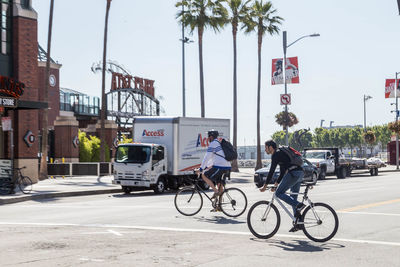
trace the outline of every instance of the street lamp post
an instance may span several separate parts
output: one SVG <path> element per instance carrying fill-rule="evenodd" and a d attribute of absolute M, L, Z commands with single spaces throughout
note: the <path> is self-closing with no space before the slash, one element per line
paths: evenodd
<path fill-rule="evenodd" d="M 364 95 L 363 97 L 364 103 L 364 132 L 368 131 L 366 129 L 366 101 L 367 101 L 372 98 L 372 97 L 368 95 Z M 365 146 L 365 156 L 367 153 L 367 149 Z"/>
<path fill-rule="evenodd" d="M 287 93 L 287 88 L 286 69 L 286 54 L 287 48 L 288 48 L 295 43 L 300 40 L 307 37 L 317 37 L 321 35 L 317 33 L 315 33 L 310 35 L 306 35 L 299 38 L 293 42 L 288 45 L 287 44 L 287 31 L 283 31 L 283 45 L 284 59 L 284 63 L 283 67 L 284 71 L 283 70 L 284 75 L 285 93 L 286 95 Z M 285 143 L 287 147 L 289 143 L 288 140 L 288 127 L 285 127 Z M 285 113 L 287 116 L 288 112 L 288 107 L 286 103 L 285 105 Z"/>

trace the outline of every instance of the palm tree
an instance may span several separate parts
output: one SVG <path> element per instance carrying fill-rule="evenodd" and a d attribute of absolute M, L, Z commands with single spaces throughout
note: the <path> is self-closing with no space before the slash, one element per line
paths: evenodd
<path fill-rule="evenodd" d="M 106 108 L 106 103 L 105 86 L 105 82 L 106 60 L 107 40 L 108 20 L 110 5 L 112 0 L 107 0 L 106 12 L 105 19 L 104 38 L 103 45 L 103 54 L 102 81 L 102 102 L 101 113 L 100 138 L 101 142 L 100 151 L 100 161 L 103 162 L 105 161 L 105 130 Z M 109 153 L 109 151 L 106 152 Z"/>
<path fill-rule="evenodd" d="M 233 45 L 233 54 L 234 56 L 233 61 L 234 65 L 233 72 L 233 147 L 237 150 L 237 38 L 236 40 L 239 23 L 243 21 L 248 14 L 249 10 L 248 3 L 249 5 L 250 0 L 248 0 L 245 2 L 241 0 L 227 0 L 227 3 L 230 10 L 230 16 L 229 21 L 232 25 Z M 232 171 L 238 172 L 238 167 L 237 160 L 232 161 Z"/>
<path fill-rule="evenodd" d="M 276 9 L 273 9 L 272 3 L 269 1 L 265 2 L 261 0 L 260 1 L 256 0 L 251 8 L 251 12 L 246 18 L 244 22 L 243 28 L 245 29 L 245 33 L 250 33 L 256 30 L 258 38 L 258 64 L 257 105 L 257 156 L 256 169 L 262 168 L 261 158 L 260 135 L 260 95 L 261 73 L 261 53 L 262 41 L 265 34 L 273 35 L 279 33 L 278 25 L 282 24 L 283 18 L 273 15 L 276 13 Z"/>
<path fill-rule="evenodd" d="M 48 146 L 48 108 L 44 108 L 42 115 L 42 136 L 41 151 L 42 151 L 40 168 L 39 173 L 39 179 L 42 180 L 47 179 L 47 168 Z M 50 4 L 49 23 L 48 33 L 47 52 L 45 82 L 45 87 L 43 99 L 45 103 L 48 103 L 49 75 L 50 76 L 51 44 L 52 30 L 53 13 L 54 5 L 54 0 L 51 0 Z"/>
<path fill-rule="evenodd" d="M 181 23 L 183 23 L 184 27 L 189 26 L 192 34 L 196 28 L 198 33 L 199 57 L 200 79 L 200 87 L 201 109 L 201 117 L 205 117 L 204 85 L 203 60 L 203 36 L 204 30 L 208 27 L 212 28 L 216 32 L 223 28 L 227 20 L 227 11 L 222 4 L 222 0 L 183 0 L 176 3 L 176 7 L 184 6 L 186 10 L 178 11 L 177 17 Z"/>

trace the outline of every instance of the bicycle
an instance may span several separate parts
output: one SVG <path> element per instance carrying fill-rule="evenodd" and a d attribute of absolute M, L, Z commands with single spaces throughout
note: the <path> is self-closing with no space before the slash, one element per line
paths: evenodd
<path fill-rule="evenodd" d="M 15 180 L 10 176 L 10 177 L 3 179 L 0 183 L 0 194 L 10 194 L 14 193 L 14 190 L 16 186 L 17 185 L 21 192 L 25 194 L 29 194 L 31 192 L 32 188 L 32 180 L 27 176 L 23 176 L 21 170 L 26 168 L 25 166 L 21 168 L 14 168 L 17 174 Z M 10 170 L 4 170 L 10 174 Z"/>
<path fill-rule="evenodd" d="M 198 184 L 202 179 L 198 177 L 193 179 L 188 178 L 191 185 L 184 187 L 177 192 L 175 196 L 174 201 L 175 206 L 179 213 L 186 216 L 192 216 L 198 213 L 201 209 L 203 205 L 203 198 L 201 194 L 202 192 L 211 203 L 212 203 L 212 207 L 217 211 L 221 210 L 224 214 L 230 217 L 237 217 L 243 214 L 247 207 L 247 198 L 243 191 L 239 189 L 234 187 L 228 188 L 225 187 L 225 174 L 222 181 L 223 191 L 222 193 L 214 202 Z"/>
<path fill-rule="evenodd" d="M 313 241 L 318 242 L 325 242 L 334 237 L 338 229 L 339 223 L 338 216 L 332 207 L 324 203 L 313 203 L 308 196 L 308 192 L 312 187 L 312 183 L 306 183 L 306 188 L 304 193 L 289 193 L 292 195 L 303 195 L 302 203 L 307 202 L 308 206 L 304 210 L 300 217 L 296 219 L 288 209 L 284 205 L 280 199 L 276 197 L 275 192 L 273 195 L 271 201 L 257 201 L 250 209 L 247 218 L 247 223 L 251 233 L 255 236 L 262 239 L 268 239 L 275 235 L 279 228 L 280 224 L 280 214 L 274 203 L 275 200 L 289 216 L 292 220 L 294 226 L 302 230 L 307 237 Z M 268 189 L 275 188 L 273 185 L 266 188 Z"/>

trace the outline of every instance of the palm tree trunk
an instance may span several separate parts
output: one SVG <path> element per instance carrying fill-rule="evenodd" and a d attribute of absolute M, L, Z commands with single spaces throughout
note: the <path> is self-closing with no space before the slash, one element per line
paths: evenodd
<path fill-rule="evenodd" d="M 111 0 L 107 0 L 106 12 L 105 21 L 104 35 L 103 52 L 103 56 L 102 77 L 102 100 L 101 117 L 101 121 L 100 138 L 101 142 L 100 151 L 100 161 L 103 162 L 105 161 L 105 121 L 107 105 L 106 106 L 105 84 L 106 59 L 107 40 L 108 20 L 110 5 L 111 4 Z"/>
<path fill-rule="evenodd" d="M 44 108 L 42 115 L 42 136 L 41 151 L 42 151 L 40 168 L 39 175 L 39 179 L 42 180 L 47 179 L 47 168 L 48 146 L 48 108 Z M 50 66 L 51 45 L 52 29 L 53 14 L 54 4 L 54 0 L 51 0 L 50 4 L 49 25 L 48 33 L 47 52 L 46 66 L 45 79 L 45 85 L 43 99 L 44 103 L 48 103 L 48 90 L 49 86 Z"/>
<path fill-rule="evenodd" d="M 233 65 L 233 146 L 236 150 L 237 148 L 237 39 L 236 41 L 237 33 L 237 25 L 232 25 L 233 41 L 234 64 Z M 237 172 L 239 171 L 238 166 L 237 160 L 233 160 L 235 161 L 232 161 L 232 171 Z"/>
<path fill-rule="evenodd" d="M 261 74 L 261 53 L 262 39 L 262 35 L 260 32 L 258 35 L 258 73 L 257 94 L 257 155 L 256 168 L 254 169 L 260 169 L 262 166 L 261 158 L 261 154 L 260 139 L 261 139 L 260 134 L 260 94 Z"/>
<path fill-rule="evenodd" d="M 204 86 L 203 67 L 203 60 L 202 51 L 203 53 L 202 46 L 203 29 L 204 28 L 200 27 L 198 29 L 198 34 L 199 42 L 198 40 L 199 48 L 199 59 L 200 77 L 200 89 L 201 107 L 201 117 L 204 118 L 205 116 L 205 110 L 204 91 Z"/>

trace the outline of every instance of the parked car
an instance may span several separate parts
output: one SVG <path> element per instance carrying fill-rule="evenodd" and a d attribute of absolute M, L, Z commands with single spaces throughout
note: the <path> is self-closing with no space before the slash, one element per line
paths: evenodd
<path fill-rule="evenodd" d="M 315 185 L 318 179 L 319 172 L 317 167 L 312 164 L 312 163 L 305 159 L 303 159 L 303 167 L 305 174 L 303 178 L 303 182 L 313 182 Z M 270 163 L 264 167 L 255 171 L 254 180 L 257 186 L 264 184 L 269 173 L 270 167 Z M 279 165 L 278 165 L 270 182 L 271 184 L 275 182 L 279 176 L 280 174 L 280 169 Z"/>
<path fill-rule="evenodd" d="M 367 161 L 368 164 L 375 164 L 379 167 L 386 167 L 386 166 L 385 162 L 381 159 L 380 158 L 372 157 L 373 158 L 369 158 Z"/>

